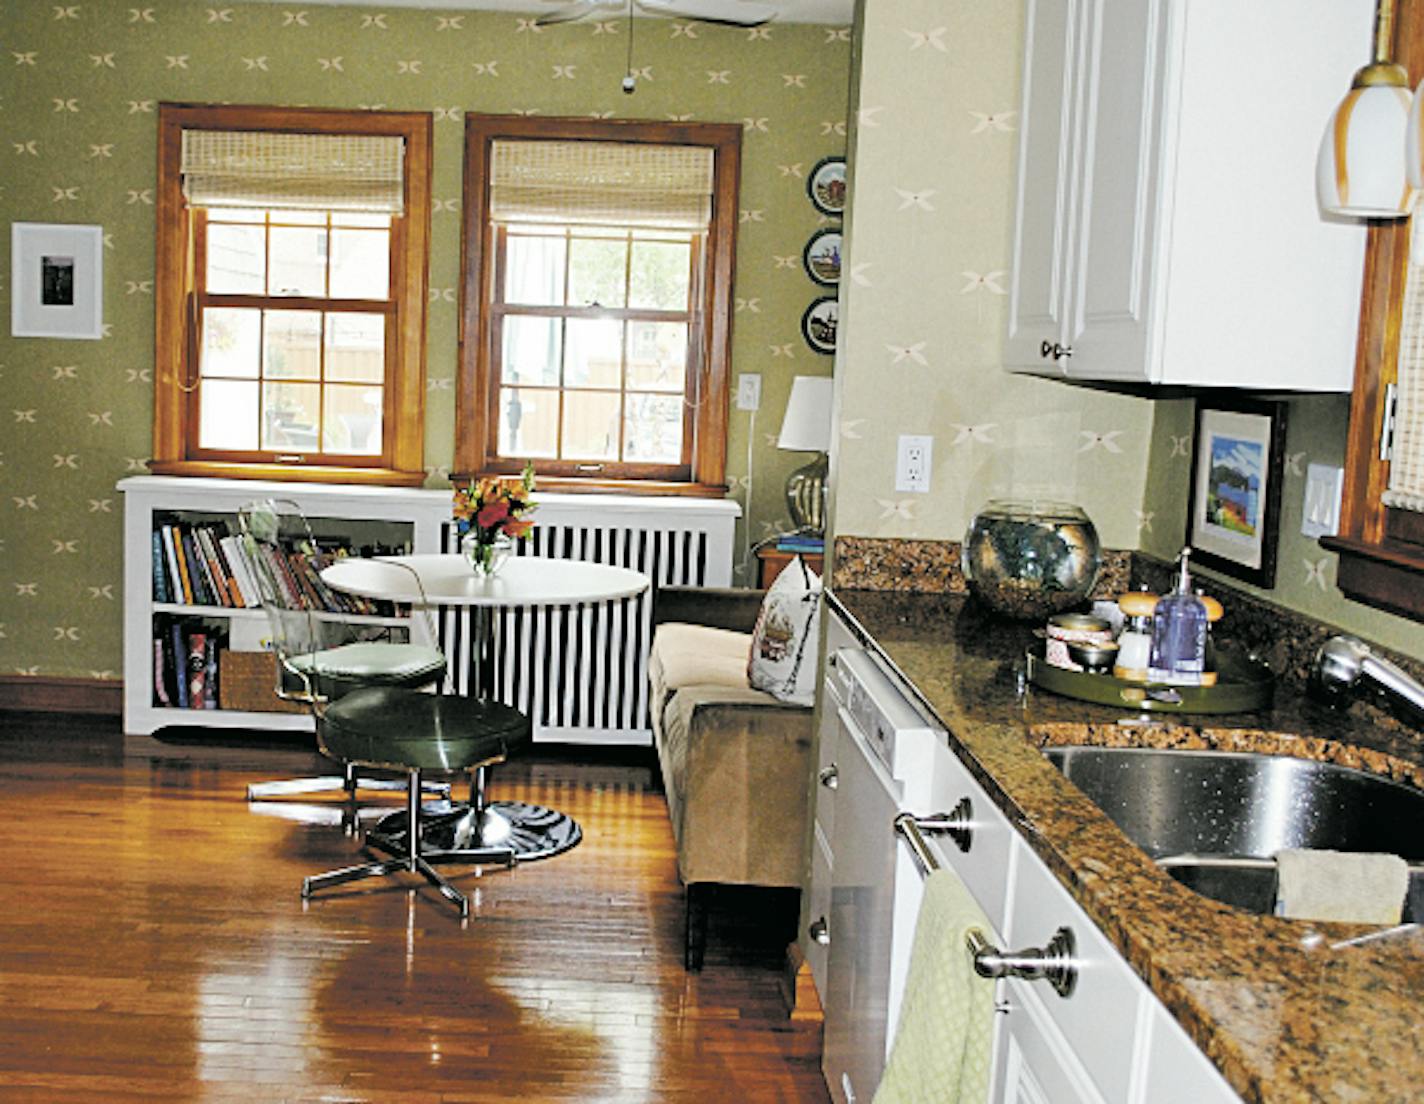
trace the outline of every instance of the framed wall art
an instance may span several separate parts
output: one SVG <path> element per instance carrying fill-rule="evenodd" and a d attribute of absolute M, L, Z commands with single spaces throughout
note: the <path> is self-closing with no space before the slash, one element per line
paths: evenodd
<path fill-rule="evenodd" d="M 69 224 L 16 223 L 12 223 L 12 291 L 11 334 L 17 337 L 38 337 L 94 340 L 103 337 L 103 234 L 101 226 Z"/>
<path fill-rule="evenodd" d="M 811 280 L 823 286 L 836 286 L 840 283 L 842 236 L 839 230 L 823 229 L 813 235 L 803 250 L 803 266 Z"/>
<path fill-rule="evenodd" d="M 1197 401 L 1186 542 L 1191 549 L 1193 562 L 1269 590 L 1274 585 L 1286 427 L 1286 404 L 1235 396 L 1213 397 Z"/>
<path fill-rule="evenodd" d="M 836 350 L 839 305 L 836 297 L 825 296 L 815 299 L 803 314 L 801 324 L 804 339 L 812 350 L 827 355 L 833 355 Z"/>
<path fill-rule="evenodd" d="M 842 156 L 822 158 L 813 169 L 807 180 L 807 190 L 814 207 L 823 214 L 839 216 L 845 208 L 847 187 L 846 174 L 846 162 Z"/>

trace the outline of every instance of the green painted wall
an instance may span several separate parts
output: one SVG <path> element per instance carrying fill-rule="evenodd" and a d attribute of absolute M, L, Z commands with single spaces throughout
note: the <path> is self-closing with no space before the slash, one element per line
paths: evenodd
<path fill-rule="evenodd" d="M 627 21 L 577 23 L 538 31 L 525 18 L 494 13 L 162 0 L 7 0 L 0 4 L 0 214 L 4 221 L 95 223 L 105 229 L 105 340 L 86 341 L 0 338 L 0 673 L 114 678 L 121 665 L 121 499 L 113 485 L 126 474 L 142 472 L 151 446 L 156 103 L 160 101 L 255 103 L 429 110 L 436 118 L 426 457 L 432 483 L 443 483 L 452 456 L 463 116 L 468 111 L 739 121 L 746 126 L 732 371 L 763 374 L 763 400 L 756 418 L 733 410 L 728 452 L 732 493 L 746 505 L 751 539 L 785 527 L 784 479 L 808 457 L 776 450 L 773 443 L 794 374 L 830 374 L 831 362 L 802 344 L 799 316 L 818 291 L 801 269 L 801 248 L 823 220 L 805 197 L 805 175 L 820 157 L 844 152 L 850 45 L 849 29 L 789 24 L 753 31 L 638 19 L 633 64 L 644 72 L 635 96 L 621 94 Z M 9 263 L 0 310 L 8 315 Z"/>
<path fill-rule="evenodd" d="M 841 421 L 835 457 L 834 524 L 837 535 L 960 540 L 975 511 L 991 496 L 1015 495 L 1076 501 L 1088 511 L 1107 545 L 1135 548 L 1151 430 L 1151 402 L 1002 371 L 1017 152 L 1023 19 L 1023 3 L 944 4 L 941 0 L 864 0 L 861 13 L 846 266 L 851 278 L 842 288 L 843 338 L 837 368 Z M 896 439 L 902 434 L 928 434 L 934 437 L 931 488 L 928 495 L 895 490 Z"/>
<path fill-rule="evenodd" d="M 1299 532 L 1308 463 L 1343 465 L 1350 403 L 1347 395 L 1297 396 L 1288 400 L 1286 461 L 1283 477 L 1275 587 L 1269 590 L 1245 586 L 1250 592 L 1408 655 L 1424 659 L 1424 625 L 1345 599 L 1335 585 L 1338 557 Z M 1149 467 L 1145 510 L 1151 511 L 1150 528 L 1144 528 L 1141 549 L 1164 558 L 1174 558 L 1182 546 L 1186 530 L 1191 456 L 1190 438 L 1194 428 L 1194 402 L 1189 399 L 1158 402 Z"/>

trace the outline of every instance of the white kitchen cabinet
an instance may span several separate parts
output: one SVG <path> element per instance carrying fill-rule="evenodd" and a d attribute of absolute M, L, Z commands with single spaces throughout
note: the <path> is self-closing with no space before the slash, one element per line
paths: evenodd
<path fill-rule="evenodd" d="M 1324 220 L 1314 200 L 1314 163 L 1324 125 L 1355 69 L 1368 60 L 1373 10 L 1369 0 L 1028 0 L 1018 180 L 1005 364 L 1007 368 L 1070 379 L 1311 391 L 1348 391 L 1352 381 L 1365 237 L 1362 223 Z"/>

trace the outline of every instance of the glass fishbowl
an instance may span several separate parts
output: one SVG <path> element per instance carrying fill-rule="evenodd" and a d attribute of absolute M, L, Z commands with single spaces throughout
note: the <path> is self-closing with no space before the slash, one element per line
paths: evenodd
<path fill-rule="evenodd" d="M 1068 503 L 1026 500 L 992 499 L 973 518 L 962 546 L 962 566 L 971 593 L 982 603 L 999 613 L 1017 620 L 1040 620 L 1078 605 L 1090 594 L 1101 570 L 1101 549 L 1095 527 L 1082 508 Z"/>

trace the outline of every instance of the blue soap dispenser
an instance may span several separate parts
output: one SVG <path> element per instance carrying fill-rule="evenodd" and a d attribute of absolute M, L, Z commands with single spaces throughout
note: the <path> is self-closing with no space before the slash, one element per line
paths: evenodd
<path fill-rule="evenodd" d="M 1200 686 L 1206 665 L 1208 612 L 1202 600 L 1192 592 L 1188 563 L 1190 549 L 1185 547 L 1179 555 L 1177 580 L 1173 591 L 1159 600 L 1153 614 L 1149 668 L 1149 680 L 1178 685 Z"/>

